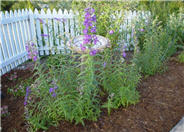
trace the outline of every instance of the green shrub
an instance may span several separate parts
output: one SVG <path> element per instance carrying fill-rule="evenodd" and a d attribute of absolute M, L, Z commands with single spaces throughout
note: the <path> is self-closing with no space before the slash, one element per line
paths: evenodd
<path fill-rule="evenodd" d="M 47 129 L 51 125 L 57 125 L 59 120 L 75 121 L 75 123 L 82 123 L 84 126 L 84 120 L 86 119 L 96 121 L 100 113 L 99 98 L 97 98 L 98 90 L 98 84 L 96 80 L 95 69 L 93 61 L 93 56 L 87 55 L 81 56 L 86 58 L 84 62 L 81 64 L 79 60 L 78 56 L 66 55 L 57 55 L 49 57 L 46 66 L 39 65 L 37 69 L 37 73 L 36 74 L 38 77 L 32 86 L 30 95 L 29 96 L 33 99 L 28 101 L 28 103 L 26 107 L 27 111 L 26 115 L 28 122 L 31 126 L 32 130 L 37 131 L 35 130 L 42 129 Z M 80 70 L 81 65 L 85 65 L 85 67 L 81 72 Z"/>
<path fill-rule="evenodd" d="M 105 91 L 107 91 L 108 95 L 108 97 L 107 102 L 102 106 L 108 109 L 108 111 L 109 115 L 112 108 L 117 108 L 121 106 L 127 106 L 131 104 L 135 104 L 139 99 L 139 95 L 137 91 L 136 92 L 136 87 L 140 79 L 140 74 L 139 74 L 137 69 L 136 69 L 135 65 L 131 64 L 126 64 L 126 62 L 121 63 L 123 59 L 120 55 L 119 57 L 115 51 L 116 55 L 114 57 L 112 51 L 108 51 L 108 52 L 105 58 L 106 62 L 106 65 L 103 70 L 101 74 L 102 74 L 102 84 L 104 87 Z M 114 61 L 109 61 L 112 60 Z"/>
<path fill-rule="evenodd" d="M 170 33 L 168 29 L 162 27 L 157 20 L 156 18 L 152 23 L 153 24 L 147 27 L 149 28 L 145 30 L 147 31 L 144 35 L 144 39 L 143 46 L 140 52 L 135 55 L 134 61 L 142 73 L 146 75 L 153 75 L 157 72 L 161 72 L 164 67 L 164 62 L 172 55 L 176 52 L 176 43 L 177 39 L 175 33 L 174 36 Z"/>

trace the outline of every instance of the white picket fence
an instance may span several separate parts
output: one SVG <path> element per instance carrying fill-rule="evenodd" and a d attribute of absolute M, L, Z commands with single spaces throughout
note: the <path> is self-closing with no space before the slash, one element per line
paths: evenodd
<path fill-rule="evenodd" d="M 31 40 L 35 41 L 39 51 L 39 55 L 46 55 L 58 53 L 62 52 L 68 48 L 65 45 L 66 41 L 70 38 L 75 36 L 81 34 L 81 32 L 78 27 L 78 23 L 77 16 L 71 11 L 64 10 L 64 13 L 61 9 L 57 12 L 55 9 L 51 12 L 49 8 L 45 13 L 43 9 L 40 12 L 36 9 L 34 13 L 30 10 L 24 9 L 26 10 L 20 10 L 12 12 L 12 11 L 4 13 L 0 12 L 0 37 L 1 35 L 0 44 L 0 71 L 1 69 L 0 75 L 2 75 L 21 64 L 27 60 L 27 53 L 25 48 L 26 42 Z M 130 26 L 131 22 L 136 16 L 141 15 L 146 18 L 150 14 L 143 12 L 135 12 L 127 11 L 125 14 L 126 21 L 122 24 L 123 32 L 126 32 L 126 35 L 123 40 L 126 45 L 130 45 L 130 41 L 132 36 L 132 29 L 127 30 Z M 54 50 L 53 47 L 57 47 L 57 51 Z M 44 35 L 50 35 L 48 36 L 42 36 Z M 59 35 L 61 37 L 55 37 Z"/>

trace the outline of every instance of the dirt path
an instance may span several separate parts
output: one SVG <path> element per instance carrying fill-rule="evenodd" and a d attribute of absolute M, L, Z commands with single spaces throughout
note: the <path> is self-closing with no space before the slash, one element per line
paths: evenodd
<path fill-rule="evenodd" d="M 172 129 L 175 125 L 184 115 L 184 64 L 180 64 L 174 61 L 169 61 L 168 65 L 168 69 L 165 73 L 156 75 L 142 80 L 138 88 L 141 96 L 140 102 L 135 105 L 132 105 L 126 108 L 120 108 L 112 112 L 109 117 L 106 110 L 102 110 L 101 116 L 97 122 L 92 122 L 86 121 L 85 128 L 81 125 L 76 125 L 63 121 L 61 121 L 58 127 L 50 127 L 48 131 L 51 132 L 59 132 L 68 131 L 72 132 L 79 131 L 86 131 L 99 132 L 97 131 L 122 132 L 167 132 Z M 13 99 L 9 96 L 3 100 L 2 99 L 2 104 L 8 105 L 11 115 L 2 119 L 2 126 L 4 132 L 12 132 L 14 128 L 19 132 L 24 132 L 26 127 L 23 118 L 23 98 Z M 2 88 L 4 92 L 7 89 L 3 85 L 12 82 L 7 82 L 6 77 L 2 76 Z"/>

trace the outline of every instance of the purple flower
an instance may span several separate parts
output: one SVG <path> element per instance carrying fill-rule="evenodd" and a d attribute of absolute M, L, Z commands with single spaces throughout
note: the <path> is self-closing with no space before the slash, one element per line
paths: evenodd
<path fill-rule="evenodd" d="M 56 93 L 54 91 L 52 95 L 54 97 L 56 97 Z"/>
<path fill-rule="evenodd" d="M 95 26 L 91 28 L 91 33 L 96 33 L 96 26 Z"/>
<path fill-rule="evenodd" d="M 37 56 L 34 56 L 33 59 L 33 61 L 36 61 L 37 60 Z"/>
<path fill-rule="evenodd" d="M 96 22 L 96 15 L 93 15 L 91 18 L 92 21 L 95 22 Z"/>
<path fill-rule="evenodd" d="M 125 53 L 124 51 L 122 56 L 125 58 L 126 56 L 126 51 Z"/>
<path fill-rule="evenodd" d="M 114 32 L 115 31 L 111 30 L 110 29 L 109 34 L 113 34 Z"/>
<path fill-rule="evenodd" d="M 25 47 L 28 52 L 29 50 L 29 48 L 27 44 Z"/>
<path fill-rule="evenodd" d="M 89 54 L 92 56 L 95 56 L 97 52 L 97 50 L 91 50 Z"/>
<path fill-rule="evenodd" d="M 105 69 L 106 65 L 106 62 L 104 62 L 103 66 Z"/>
<path fill-rule="evenodd" d="M 80 43 L 80 47 L 82 51 L 85 51 L 86 49 L 86 47 L 85 47 L 81 44 Z"/>
<path fill-rule="evenodd" d="M 54 90 L 58 89 L 58 86 L 55 85 L 54 88 Z"/>
<path fill-rule="evenodd" d="M 55 84 L 54 88 L 50 88 L 49 91 L 50 94 L 52 94 L 52 97 L 56 97 L 56 95 L 55 90 L 58 88 Z"/>
<path fill-rule="evenodd" d="M 84 29 L 83 32 L 85 35 L 88 33 L 88 29 Z"/>
<path fill-rule="evenodd" d="M 87 8 L 84 9 L 85 12 L 89 11 L 90 8 L 89 7 Z"/>
<path fill-rule="evenodd" d="M 28 96 L 30 92 L 29 87 L 30 89 L 29 85 L 26 89 L 26 93 L 25 97 L 24 106 L 28 105 L 27 104 L 27 102 Z"/>
<path fill-rule="evenodd" d="M 91 13 L 94 13 L 95 11 L 92 7 L 91 9 Z"/>
<path fill-rule="evenodd" d="M 48 37 L 50 35 L 46 34 L 41 34 L 42 37 Z"/>
<path fill-rule="evenodd" d="M 52 93 L 54 90 L 54 88 L 50 88 L 49 91 L 49 93 Z"/>
<path fill-rule="evenodd" d="M 31 46 L 34 46 L 35 45 L 32 41 L 31 44 Z"/>
<path fill-rule="evenodd" d="M 139 29 L 139 31 L 144 32 L 144 31 L 143 27 L 142 29 Z"/>

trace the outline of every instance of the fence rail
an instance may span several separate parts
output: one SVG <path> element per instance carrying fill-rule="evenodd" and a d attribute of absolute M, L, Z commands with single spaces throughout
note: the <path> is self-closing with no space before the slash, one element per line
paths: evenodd
<path fill-rule="evenodd" d="M 0 43 L 0 71 L 1 69 L 0 75 L 2 75 L 14 68 L 23 63 L 28 59 L 26 50 L 25 45 L 27 41 L 34 40 L 37 46 L 39 51 L 39 55 L 46 55 L 58 53 L 62 52 L 66 49 L 65 42 L 71 37 L 78 36 L 81 32 L 78 27 L 78 22 L 77 17 L 72 10 L 67 11 L 67 10 L 62 11 L 61 9 L 57 11 L 55 9 L 51 12 L 50 8 L 46 12 L 42 9 L 40 12 L 36 9 L 33 13 L 31 10 L 24 9 L 20 10 L 12 12 L 13 11 L 2 13 L 4 12 L 0 12 L 0 38 L 1 36 Z M 125 23 L 122 24 L 122 31 L 127 33 L 123 40 L 126 45 L 130 45 L 130 41 L 132 36 L 132 29 L 127 30 L 127 28 L 130 24 L 133 18 L 141 15 L 146 18 L 150 14 L 143 12 L 136 12 L 127 11 L 125 14 Z M 53 46 L 56 46 L 58 51 L 52 50 Z M 42 37 L 43 34 L 48 36 Z M 55 37 L 59 35 L 61 37 Z"/>

